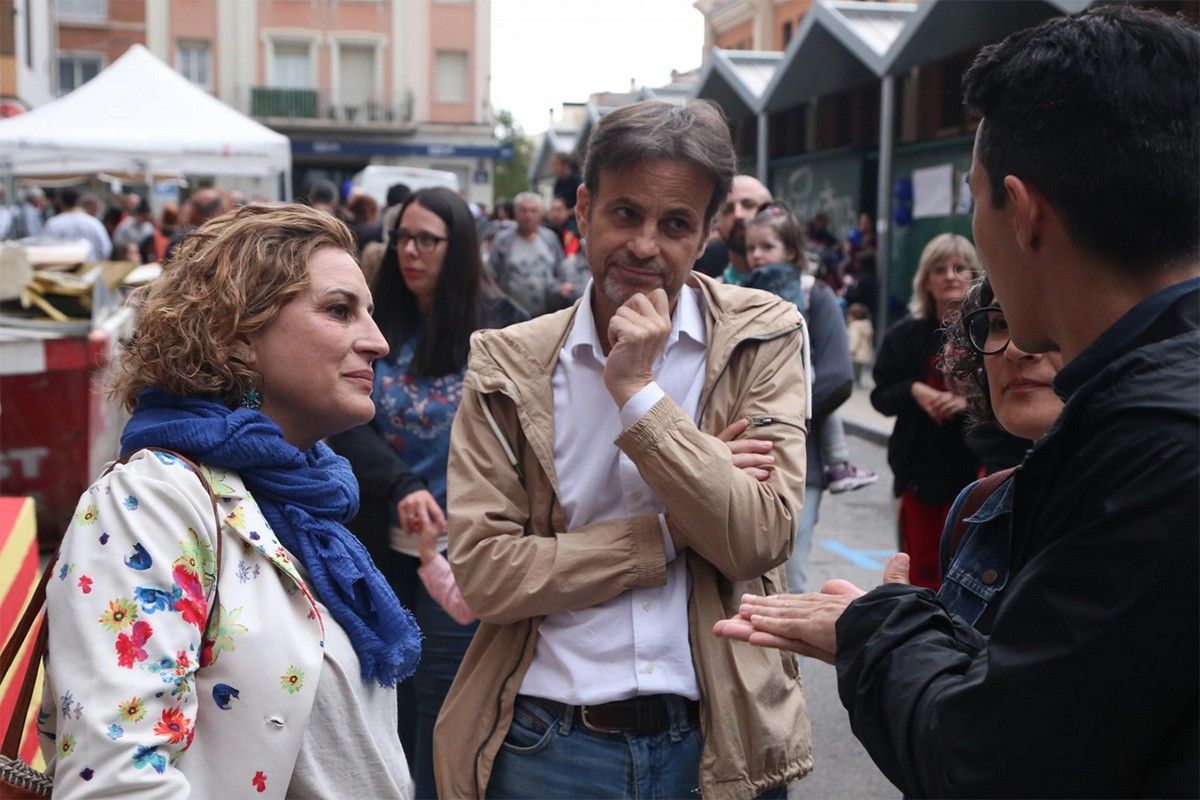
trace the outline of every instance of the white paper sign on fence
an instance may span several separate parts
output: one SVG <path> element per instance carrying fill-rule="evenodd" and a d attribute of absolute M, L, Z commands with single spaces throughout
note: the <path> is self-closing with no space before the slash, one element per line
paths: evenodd
<path fill-rule="evenodd" d="M 913 219 L 950 216 L 953 203 L 953 164 L 944 164 L 933 167 L 914 170 L 912 175 L 913 191 Z"/>

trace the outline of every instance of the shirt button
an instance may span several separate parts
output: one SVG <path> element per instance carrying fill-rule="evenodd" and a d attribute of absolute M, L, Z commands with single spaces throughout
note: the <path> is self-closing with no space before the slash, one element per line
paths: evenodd
<path fill-rule="evenodd" d="M 989 586 L 995 583 L 999 576 L 997 572 L 993 569 L 988 569 L 983 572 L 981 577 L 983 582 Z"/>
<path fill-rule="evenodd" d="M 651 611 L 652 607 L 652 603 L 648 601 L 642 603 L 642 607 L 645 612 Z"/>
<path fill-rule="evenodd" d="M 632 499 L 636 501 L 640 501 L 643 497 L 643 493 L 639 490 L 634 490 L 631 494 Z"/>
<path fill-rule="evenodd" d="M 645 674 L 653 674 L 655 668 L 652 663 L 647 665 L 644 669 Z"/>

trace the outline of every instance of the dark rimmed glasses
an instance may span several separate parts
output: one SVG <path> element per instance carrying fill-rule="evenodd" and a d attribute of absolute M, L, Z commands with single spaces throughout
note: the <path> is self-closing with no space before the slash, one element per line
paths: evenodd
<path fill-rule="evenodd" d="M 999 306 L 991 305 L 976 309 L 964 315 L 962 319 L 962 324 L 967 337 L 967 343 L 974 352 L 983 356 L 995 355 L 1004 351 L 1010 343 L 1011 338 L 1004 313 Z"/>
<path fill-rule="evenodd" d="M 398 251 L 402 250 L 411 241 L 415 242 L 416 250 L 423 255 L 432 251 L 442 243 L 448 241 L 448 237 L 442 237 L 423 231 L 414 233 L 398 227 L 392 233 L 391 238 L 393 247 Z"/>

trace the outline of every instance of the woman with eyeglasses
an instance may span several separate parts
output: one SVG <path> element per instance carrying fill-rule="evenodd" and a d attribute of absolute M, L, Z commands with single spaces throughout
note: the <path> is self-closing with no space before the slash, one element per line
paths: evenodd
<path fill-rule="evenodd" d="M 942 328 L 981 269 L 976 251 L 965 237 L 947 233 L 933 238 L 922 251 L 914 279 L 909 315 L 898 322 L 885 334 L 872 372 L 875 384 L 870 401 L 881 414 L 897 417 L 888 445 L 888 461 L 894 475 L 893 493 L 899 498 L 899 535 L 901 549 L 909 554 L 911 583 L 936 590 L 940 585 L 938 542 L 951 504 L 963 487 L 978 477 L 978 461 L 964 441 L 962 422 L 967 403 L 939 366 L 943 342 Z"/>
<path fill-rule="evenodd" d="M 1030 354 L 1018 349 L 1011 341 L 1003 310 L 995 301 L 990 283 L 985 279 L 970 289 L 955 320 L 949 325 L 945 364 L 948 373 L 964 386 L 969 424 L 995 423 L 1030 446 L 1049 431 L 1064 406 L 1051 384 L 1063 365 L 1061 353 Z M 1012 507 L 1011 486 L 1016 468 L 1000 471 L 965 488 L 953 504 L 947 520 L 940 548 L 944 580 L 938 596 L 941 604 L 985 634 L 990 633 L 993 618 L 1008 579 L 1008 562 L 1013 533 L 1010 528 Z"/>
<path fill-rule="evenodd" d="M 329 444 L 350 460 L 360 484 L 361 510 L 350 526 L 367 545 L 400 598 L 413 611 L 424 638 L 422 659 L 413 680 L 400 689 L 400 735 L 409 756 L 418 798 L 436 797 L 432 763 L 432 732 L 439 710 L 475 629 L 474 615 L 464 606 L 446 561 L 446 474 L 452 421 L 460 403 L 471 334 L 478 329 L 500 327 L 525 319 L 525 315 L 493 285 L 482 265 L 474 220 L 464 199 L 442 187 L 416 191 L 401 207 L 373 288 L 376 307 L 373 315 L 391 350 L 374 364 L 374 399 L 377 413 L 371 423 L 334 438 Z"/>

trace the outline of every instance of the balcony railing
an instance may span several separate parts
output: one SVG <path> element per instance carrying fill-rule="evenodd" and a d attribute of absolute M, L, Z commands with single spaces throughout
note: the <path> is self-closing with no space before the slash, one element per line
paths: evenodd
<path fill-rule="evenodd" d="M 261 87 L 252 87 L 250 98 L 250 112 L 254 117 L 315 118 L 319 116 L 318 92 L 314 90 L 300 89 L 284 89 Z"/>
<path fill-rule="evenodd" d="M 398 104 L 380 99 L 371 99 L 354 102 L 344 102 L 332 97 L 330 92 L 311 89 L 297 89 L 254 86 L 249 88 L 249 113 L 253 116 L 263 118 L 285 118 L 301 120 L 327 120 L 332 122 L 378 124 L 393 124 L 411 121 L 411 102 Z"/>

